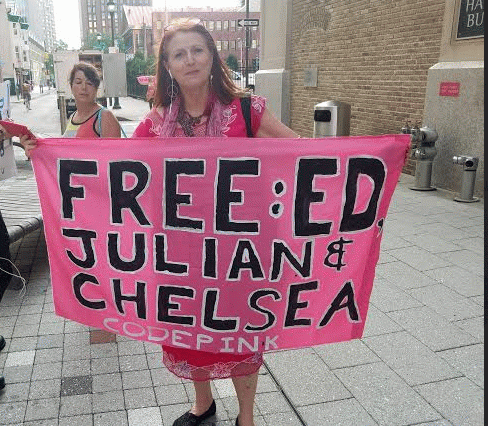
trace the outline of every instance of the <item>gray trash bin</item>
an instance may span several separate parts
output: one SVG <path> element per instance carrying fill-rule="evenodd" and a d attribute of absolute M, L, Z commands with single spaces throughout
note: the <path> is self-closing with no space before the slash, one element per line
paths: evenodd
<path fill-rule="evenodd" d="M 350 132 L 350 126 L 351 106 L 345 102 L 337 101 L 326 101 L 315 105 L 314 110 L 314 132 L 313 137 L 318 138 L 338 136 L 349 136 Z"/>

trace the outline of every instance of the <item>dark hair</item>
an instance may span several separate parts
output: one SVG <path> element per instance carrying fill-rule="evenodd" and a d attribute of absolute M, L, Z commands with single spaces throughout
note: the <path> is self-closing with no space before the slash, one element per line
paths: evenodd
<path fill-rule="evenodd" d="M 84 62 L 80 62 L 75 64 L 72 69 L 68 78 L 70 86 L 72 86 L 77 71 L 82 71 L 89 82 L 90 82 L 98 89 L 101 80 L 99 72 L 95 66 L 89 63 Z"/>
<path fill-rule="evenodd" d="M 220 100 L 225 104 L 231 103 L 233 99 L 248 96 L 248 92 L 239 88 L 235 85 L 230 77 L 230 70 L 222 60 L 219 54 L 215 43 L 211 35 L 203 25 L 199 19 L 191 18 L 180 18 L 173 21 L 164 29 L 162 39 L 160 43 L 156 75 L 156 88 L 154 100 L 154 106 L 169 106 L 172 100 L 171 96 L 171 92 L 172 79 L 165 66 L 167 62 L 168 58 L 166 50 L 168 44 L 175 35 L 179 32 L 194 32 L 202 35 L 206 42 L 207 46 L 213 57 L 213 62 L 211 72 L 211 86 L 214 91 Z M 174 81 L 175 86 L 179 89 L 178 83 Z"/>

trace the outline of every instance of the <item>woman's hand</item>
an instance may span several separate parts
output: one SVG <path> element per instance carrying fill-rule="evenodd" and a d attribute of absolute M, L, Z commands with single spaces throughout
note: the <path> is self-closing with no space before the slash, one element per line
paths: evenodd
<path fill-rule="evenodd" d="M 37 140 L 33 139 L 29 139 L 29 136 L 25 135 L 20 138 L 20 143 L 24 149 L 27 157 L 30 158 L 31 154 L 31 151 L 37 147 Z"/>

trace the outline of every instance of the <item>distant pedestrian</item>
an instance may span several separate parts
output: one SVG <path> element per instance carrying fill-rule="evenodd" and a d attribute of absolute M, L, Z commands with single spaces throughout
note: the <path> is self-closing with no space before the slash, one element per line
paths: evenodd
<path fill-rule="evenodd" d="M 40 93 L 43 93 L 43 84 L 41 81 L 39 84 Z"/>
<path fill-rule="evenodd" d="M 18 102 L 20 100 L 21 92 L 21 87 L 19 82 L 17 82 L 15 86 L 16 94 Z"/>
<path fill-rule="evenodd" d="M 25 104 L 27 109 L 29 110 L 31 109 L 30 106 L 31 96 L 30 91 L 31 93 L 31 87 L 29 83 L 30 82 L 24 82 L 22 86 L 22 95 L 24 100 L 24 104 Z"/>

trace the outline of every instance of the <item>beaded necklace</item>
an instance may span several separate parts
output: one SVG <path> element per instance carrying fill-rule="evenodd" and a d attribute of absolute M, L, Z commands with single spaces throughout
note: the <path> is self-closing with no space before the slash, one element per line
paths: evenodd
<path fill-rule="evenodd" d="M 196 117 L 191 116 L 186 110 L 183 104 L 179 109 L 177 117 L 177 121 L 180 125 L 186 137 L 195 137 L 195 127 L 200 124 L 204 116 L 210 116 L 212 108 L 212 103 L 210 98 L 203 113 Z"/>

